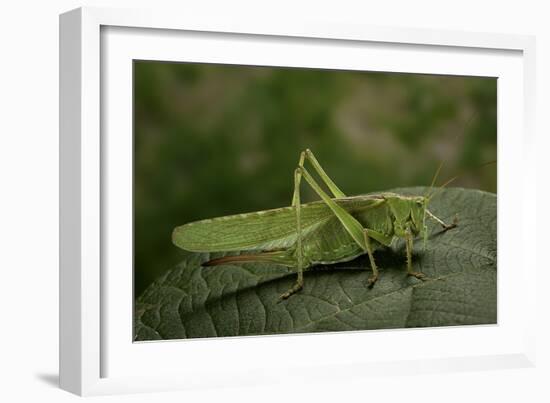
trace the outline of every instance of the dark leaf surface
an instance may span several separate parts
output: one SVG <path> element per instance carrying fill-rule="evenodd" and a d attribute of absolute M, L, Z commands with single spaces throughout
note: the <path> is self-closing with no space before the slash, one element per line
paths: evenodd
<path fill-rule="evenodd" d="M 304 290 L 279 303 L 279 295 L 292 286 L 296 277 L 292 269 L 265 263 L 248 263 L 206 267 L 200 267 L 200 263 L 224 254 L 192 253 L 177 266 L 149 286 L 136 302 L 135 313 L 135 341 L 149 340 L 292 333 L 484 324 L 497 323 L 496 210 L 496 195 L 476 190 L 452 188 L 441 191 L 431 202 L 430 210 L 448 223 L 458 214 L 459 226 L 444 233 L 436 222 L 429 222 L 430 235 L 425 250 L 421 239 L 415 241 L 413 262 L 415 270 L 425 273 L 429 280 L 423 281 L 406 275 L 405 250 L 404 243 L 400 241 L 390 248 L 374 253 L 381 275 L 373 288 L 366 287 L 370 269 L 367 256 L 363 256 L 350 262 L 327 266 L 314 266 L 306 272 Z M 391 190 L 404 194 L 423 194 L 426 188 L 407 188 Z"/>

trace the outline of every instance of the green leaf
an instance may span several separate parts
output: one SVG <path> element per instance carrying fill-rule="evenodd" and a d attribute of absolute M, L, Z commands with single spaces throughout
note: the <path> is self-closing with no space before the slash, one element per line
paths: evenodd
<path fill-rule="evenodd" d="M 375 258 L 380 269 L 380 278 L 373 288 L 366 287 L 370 270 L 367 257 L 363 256 L 350 262 L 334 265 L 316 266 L 305 272 L 304 290 L 279 303 L 279 296 L 295 283 L 296 276 L 292 269 L 270 264 L 248 263 L 208 267 L 201 267 L 200 263 L 223 254 L 192 254 L 180 264 L 150 285 L 136 302 L 135 327 L 135 340 L 148 340 L 291 333 L 483 324 L 496 323 L 496 277 L 496 195 L 476 190 L 449 188 L 441 191 L 431 202 L 430 211 L 447 222 L 451 222 L 456 214 L 459 219 L 459 226 L 444 233 L 434 221 L 429 223 L 430 236 L 425 249 L 421 240 L 415 240 L 413 264 L 415 270 L 425 273 L 429 280 L 423 281 L 406 275 L 405 251 L 404 242 L 399 241 L 393 247 L 375 252 Z M 392 190 L 404 194 L 423 194 L 426 188 L 406 188 Z"/>

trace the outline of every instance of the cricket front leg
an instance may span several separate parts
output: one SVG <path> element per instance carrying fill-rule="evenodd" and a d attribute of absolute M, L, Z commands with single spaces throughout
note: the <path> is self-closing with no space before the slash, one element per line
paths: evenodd
<path fill-rule="evenodd" d="M 413 276 L 419 279 L 424 280 L 426 276 L 420 272 L 413 271 L 412 266 L 412 257 L 413 241 L 413 237 L 411 232 L 409 228 L 407 228 L 405 236 L 406 247 L 407 263 L 407 273 L 409 276 Z"/>
<path fill-rule="evenodd" d="M 302 174 L 300 168 L 295 170 L 294 179 L 294 192 L 292 205 L 295 207 L 296 217 L 296 223 L 297 239 L 296 243 L 297 251 L 297 270 L 298 274 L 296 283 L 286 292 L 279 297 L 282 299 L 286 299 L 302 289 L 304 281 L 303 276 L 303 255 L 302 244 L 301 221 L 301 210 L 300 187 Z M 302 157 L 300 162 L 303 162 Z"/>
<path fill-rule="evenodd" d="M 447 224 L 428 210 L 426 210 L 426 212 L 430 218 L 431 218 L 437 222 L 443 227 L 444 231 L 457 227 L 458 223 L 458 217 L 455 215 L 454 219 L 452 224 Z"/>

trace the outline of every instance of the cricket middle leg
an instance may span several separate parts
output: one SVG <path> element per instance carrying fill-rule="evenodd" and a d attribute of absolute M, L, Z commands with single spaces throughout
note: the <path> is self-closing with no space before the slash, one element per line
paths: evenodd
<path fill-rule="evenodd" d="M 422 280 L 426 277 L 424 273 L 413 271 L 412 268 L 412 257 L 413 241 L 413 237 L 411 232 L 409 228 L 407 228 L 406 232 L 405 241 L 406 245 L 407 265 L 407 275 L 416 277 L 417 278 Z"/>

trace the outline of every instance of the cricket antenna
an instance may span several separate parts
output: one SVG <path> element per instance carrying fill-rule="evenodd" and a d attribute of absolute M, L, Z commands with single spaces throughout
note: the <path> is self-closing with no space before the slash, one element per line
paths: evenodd
<path fill-rule="evenodd" d="M 426 198 L 430 199 L 433 195 L 432 191 L 436 181 L 443 166 L 445 162 L 446 161 L 442 159 L 440 162 L 438 167 L 432 179 L 432 182 L 425 195 Z M 476 113 L 473 113 L 465 124 L 464 124 L 461 135 L 463 135 L 466 131 L 467 127 L 469 126 L 476 116 Z M 453 140 L 453 142 L 456 141 L 459 136 L 458 133 Z M 447 182 L 443 187 L 450 183 L 451 181 Z M 456 179 L 455 177 L 453 180 Z"/>
<path fill-rule="evenodd" d="M 428 197 L 430 198 L 432 197 L 443 189 L 448 185 L 465 174 L 467 172 L 461 172 L 461 173 L 454 176 L 446 181 L 444 184 L 437 188 L 437 190 L 431 195 Z M 498 161 L 494 160 L 492 161 L 486 162 L 475 167 L 475 169 L 478 169 L 484 167 L 488 165 L 494 164 Z"/>
<path fill-rule="evenodd" d="M 429 197 L 428 195 L 430 194 L 436 181 L 439 174 L 444 163 L 444 160 L 441 160 L 437 169 L 433 177 L 429 188 L 427 191 L 425 196 L 428 197 Z"/>

